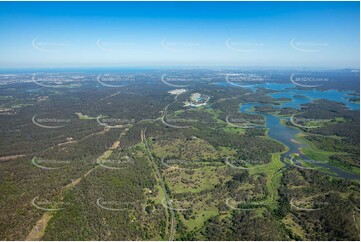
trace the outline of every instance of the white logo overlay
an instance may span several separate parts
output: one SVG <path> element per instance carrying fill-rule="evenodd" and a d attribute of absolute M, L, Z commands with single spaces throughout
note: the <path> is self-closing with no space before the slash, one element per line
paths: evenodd
<path fill-rule="evenodd" d="M 232 41 L 231 39 L 227 39 L 225 42 L 226 47 L 231 50 L 233 51 L 240 52 L 253 52 L 264 47 L 264 43 L 248 42 L 240 42 Z"/>
<path fill-rule="evenodd" d="M 231 85 L 244 88 L 248 88 L 254 86 L 252 85 L 242 85 L 238 83 L 242 83 L 242 81 L 245 81 L 245 75 L 243 74 L 226 74 L 225 78 L 226 82 L 230 84 Z"/>
<path fill-rule="evenodd" d="M 53 170 L 61 169 L 66 167 L 66 166 L 70 164 L 70 161 L 57 160 L 53 160 L 37 158 L 36 155 L 31 161 L 33 165 L 34 165 L 42 169 Z M 56 167 L 48 166 L 51 165 L 55 165 L 53 164 L 57 165 Z M 59 165 L 61 165 L 61 166 L 57 166 Z"/>
<path fill-rule="evenodd" d="M 161 46 L 168 51 L 178 53 L 176 52 L 180 53 L 192 50 L 194 47 L 198 47 L 200 46 L 199 43 L 193 42 L 183 42 L 177 41 L 171 42 L 173 41 L 167 41 L 166 39 L 162 39 L 164 40 L 161 40 Z"/>
<path fill-rule="evenodd" d="M 295 210 L 302 211 L 307 211 L 305 212 L 312 211 L 316 211 L 322 209 L 322 208 L 324 205 L 328 205 L 328 203 L 324 202 L 303 201 L 297 201 L 295 197 L 293 197 L 290 201 L 291 208 Z"/>
<path fill-rule="evenodd" d="M 294 156 L 292 156 L 290 160 L 290 163 L 294 166 L 301 169 L 312 170 L 317 169 L 314 167 L 307 166 L 303 166 L 300 164 L 313 165 L 322 164 L 326 164 L 330 162 L 326 161 L 318 161 L 309 159 L 305 160 L 304 159 L 300 160 L 294 160 Z"/>
<path fill-rule="evenodd" d="M 70 119 L 66 119 L 48 118 L 41 118 L 36 119 L 37 114 L 35 114 L 32 118 L 32 122 L 36 125 L 42 128 L 52 129 L 56 129 L 64 127 L 66 125 L 50 125 L 40 124 L 43 123 L 47 123 L 45 124 L 52 123 L 56 124 L 63 123 L 70 123 Z"/>
<path fill-rule="evenodd" d="M 195 120 L 181 119 L 167 119 L 167 121 L 165 120 L 165 116 L 162 116 L 161 119 L 162 123 L 167 126 L 173 128 L 188 128 L 193 127 L 189 125 L 187 126 L 181 126 L 168 123 L 171 122 L 175 122 L 173 123 L 181 122 L 185 123 L 185 122 L 189 123 L 194 122 L 192 123 L 197 122 L 199 121 Z"/>
<path fill-rule="evenodd" d="M 227 157 L 225 160 L 226 165 L 230 166 L 231 168 L 245 170 L 255 169 L 263 166 L 268 165 L 260 162 L 261 161 L 254 161 L 240 160 L 235 161 L 241 165 L 239 166 L 234 165 L 235 162 L 231 162 L 229 158 L 231 157 Z M 245 166 L 250 166 L 248 165 L 252 165 L 252 167 L 247 167 Z"/>
<path fill-rule="evenodd" d="M 131 42 L 120 42 L 108 41 L 106 42 L 101 39 L 98 39 L 96 42 L 97 47 L 103 51 L 108 52 L 122 52 L 130 50 L 135 50 L 136 44 Z"/>
<path fill-rule="evenodd" d="M 40 198 L 37 196 L 31 202 L 31 203 L 35 208 L 46 211 L 56 211 L 64 209 L 64 207 L 58 207 L 61 206 L 68 205 L 68 203 L 64 202 L 51 202 L 47 200 L 43 201 L 36 201 Z M 52 208 L 52 207 L 56 207 L 57 208 Z"/>
<path fill-rule="evenodd" d="M 262 208 L 267 206 L 267 203 L 263 201 L 234 201 L 233 199 L 229 198 L 227 198 L 225 203 L 230 209 L 234 210 L 249 211 L 254 210 L 258 208 Z"/>
<path fill-rule="evenodd" d="M 290 42 L 290 46 L 294 49 L 301 52 L 308 52 L 312 53 L 313 52 L 317 52 L 321 51 L 322 48 L 328 47 L 328 43 L 314 42 L 297 42 L 294 37 Z"/>
<path fill-rule="evenodd" d="M 134 160 L 129 157 L 125 155 L 119 159 L 110 159 L 100 160 L 99 157 L 95 163 L 107 169 L 111 169 L 115 170 L 124 169 L 127 167 L 123 165 L 131 164 L 134 164 L 135 162 Z M 118 167 L 115 165 L 122 165 L 124 166 L 122 167 Z"/>
<path fill-rule="evenodd" d="M 75 81 L 73 80 L 54 80 L 54 78 L 52 77 L 47 77 L 48 80 L 46 81 L 39 81 L 37 77 L 39 75 L 38 73 L 34 73 L 32 76 L 32 82 L 39 86 L 49 88 L 72 88 L 74 85 L 74 83 L 72 84 L 66 84 L 68 85 L 62 84 L 67 82 L 69 83 Z M 47 83 L 55 83 L 53 84 L 45 84 Z M 76 85 L 78 85 L 77 83 Z M 53 80 L 50 80 L 51 79 Z"/>
<path fill-rule="evenodd" d="M 175 168 L 183 170 L 191 170 L 188 168 L 183 168 L 178 165 L 180 165 L 190 163 L 185 160 L 181 159 L 171 159 L 173 158 L 166 159 L 166 157 L 162 157 L 161 160 L 162 165 L 168 168 Z"/>
<path fill-rule="evenodd" d="M 68 43 L 58 42 L 44 42 L 38 41 L 35 37 L 32 42 L 32 47 L 37 50 L 43 52 L 58 52 L 62 50 L 69 45 Z"/>
<path fill-rule="evenodd" d="M 96 119 L 98 124 L 107 128 L 121 128 L 128 127 L 132 126 L 135 122 L 135 119 L 131 119 L 113 118 L 107 118 L 102 116 L 98 116 Z M 109 125 L 109 124 L 113 124 L 114 125 Z"/>
<path fill-rule="evenodd" d="M 111 75 L 107 74 L 99 74 L 96 79 L 96 81 L 102 85 L 102 86 L 114 88 L 120 88 L 130 85 L 126 82 L 130 81 L 134 81 L 134 77 L 128 78 L 123 78 L 118 76 L 112 77 Z M 122 84 L 110 84 L 105 81 L 104 78 L 108 78 L 110 82 L 115 82 L 115 83 L 120 81 L 125 82 Z M 124 79 L 126 80 L 121 80 Z"/>
<path fill-rule="evenodd" d="M 101 197 L 99 197 L 96 202 L 97 206 L 98 206 L 103 209 L 111 211 L 124 211 L 129 210 L 133 208 L 141 202 L 138 201 L 134 202 L 130 202 L 112 201 L 103 201 L 105 200 Z"/>
<path fill-rule="evenodd" d="M 250 128 L 254 128 L 261 127 L 261 125 L 260 124 L 256 124 L 248 121 L 249 120 L 243 119 L 230 119 L 228 118 L 232 115 L 228 115 L 226 118 L 226 123 L 234 127 L 241 128 L 246 128 L 244 129 Z M 236 123 L 242 123 L 240 124 L 234 124 Z"/>
<path fill-rule="evenodd" d="M 309 88 L 314 88 L 322 86 L 324 84 L 319 84 L 321 83 L 329 81 L 329 79 L 327 78 L 323 78 L 305 77 L 300 77 L 296 78 L 294 73 L 290 76 L 290 80 L 294 85 Z M 320 83 L 318 84 L 311 85 L 307 84 L 302 84 L 304 83 Z"/>
<path fill-rule="evenodd" d="M 179 81 L 177 82 L 184 81 L 190 81 L 183 77 L 170 77 L 166 78 L 167 75 L 165 74 L 164 73 L 161 77 L 161 81 L 165 84 L 169 86 L 179 88 L 183 88 L 191 86 L 191 84 L 185 85 L 173 84 L 169 82 L 173 81 Z"/>
<path fill-rule="evenodd" d="M 290 117 L 290 121 L 293 125 L 297 127 L 302 128 L 312 129 L 321 127 L 322 126 L 318 126 L 314 125 L 315 126 L 301 125 L 296 122 L 297 121 L 306 122 L 321 121 L 316 119 L 299 118 L 295 118 L 295 114 Z"/>

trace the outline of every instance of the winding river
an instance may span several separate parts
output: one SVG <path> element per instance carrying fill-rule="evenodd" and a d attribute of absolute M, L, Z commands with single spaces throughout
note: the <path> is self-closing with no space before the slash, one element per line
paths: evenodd
<path fill-rule="evenodd" d="M 297 154 L 304 160 L 312 160 L 305 155 L 299 150 L 307 145 L 297 140 L 297 143 L 292 141 L 296 139 L 296 135 L 302 131 L 295 128 L 287 126 L 281 124 L 281 117 L 270 114 L 268 114 L 252 111 L 254 106 L 261 106 L 264 104 L 258 103 L 248 103 L 242 105 L 240 109 L 242 113 L 262 115 L 266 118 L 266 126 L 269 130 L 268 134 L 270 138 L 274 139 L 286 145 L 289 149 L 287 152 L 281 155 L 281 160 L 287 167 L 291 164 L 285 162 L 285 158 L 291 159 L 291 154 Z M 301 104 L 307 103 L 315 99 L 320 98 L 329 99 L 327 100 L 342 102 L 349 108 L 353 110 L 359 110 L 360 106 L 359 104 L 350 103 L 347 98 L 348 94 L 347 92 L 341 92 L 334 90 L 327 91 L 309 90 L 303 90 L 291 89 L 292 85 L 288 84 L 269 84 L 261 84 L 266 88 L 279 91 L 280 92 L 269 94 L 269 95 L 275 98 L 279 98 L 283 97 L 292 98 L 293 102 L 285 102 L 280 105 L 275 106 L 278 107 L 288 107 L 299 108 Z M 360 175 L 350 173 L 328 163 L 317 162 L 315 165 L 327 169 L 336 176 L 348 179 L 353 179 L 360 180 Z M 296 95 L 300 95 L 298 96 L 294 97 Z"/>

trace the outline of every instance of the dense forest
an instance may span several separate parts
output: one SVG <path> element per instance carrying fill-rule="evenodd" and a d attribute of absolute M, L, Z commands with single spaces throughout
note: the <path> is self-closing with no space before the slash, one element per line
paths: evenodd
<path fill-rule="evenodd" d="M 292 98 L 271 96 L 281 91 L 268 87 L 266 83 L 289 84 L 289 73 L 285 71 L 258 71 L 257 76 L 263 77 L 258 88 L 246 88 L 225 83 L 224 73 L 214 70 L 169 70 L 165 77 L 160 69 L 143 73 L 122 73 L 134 79 L 123 86 L 109 85 L 119 78 L 119 74 L 104 76 L 103 82 L 98 82 L 95 74 L 84 74 L 83 82 L 74 77 L 74 85 L 53 88 L 40 86 L 32 82 L 11 82 L 0 86 L 0 124 L 0 238 L 4 240 L 262 240 L 359 240 L 359 181 L 340 177 L 322 167 L 299 167 L 292 165 L 291 159 L 304 155 L 316 160 L 322 159 L 345 172 L 359 173 L 360 140 L 359 109 L 351 110 L 343 103 L 322 99 L 313 99 L 299 106 L 290 107 L 281 105 L 292 102 Z M 266 114 L 280 118 L 282 127 L 291 127 L 298 132 L 291 142 L 304 144 L 297 154 L 290 154 L 288 146 L 269 136 L 270 129 Z M 354 77 L 340 73 L 307 73 L 307 75 L 327 75 L 331 81 L 317 90 L 345 89 L 337 82 L 342 76 L 354 83 Z M 73 77 L 73 73 L 63 74 L 42 74 L 38 78 L 57 77 Z M 210 98 L 202 105 L 198 99 L 192 103 L 191 98 L 193 94 Z M 168 84 L 174 78 L 174 85 L 186 86 L 179 95 L 168 91 L 181 89 Z M 254 105 L 252 110 L 241 111 L 240 107 L 247 104 Z M 21 74 L 21 79 L 32 78 L 27 74 Z M 358 90 L 347 88 L 354 96 Z M 245 70 L 245 76 L 253 73 Z M 306 98 L 300 94 L 294 98 Z"/>

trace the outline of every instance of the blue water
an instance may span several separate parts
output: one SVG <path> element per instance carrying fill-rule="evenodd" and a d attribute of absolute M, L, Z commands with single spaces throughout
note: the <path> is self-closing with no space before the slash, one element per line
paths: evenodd
<path fill-rule="evenodd" d="M 254 104 L 249 103 L 247 104 L 242 104 L 239 110 L 243 113 L 254 114 L 265 116 L 266 120 L 266 128 L 268 128 L 269 129 L 268 134 L 270 137 L 288 146 L 289 150 L 287 153 L 299 153 L 299 148 L 303 147 L 305 145 L 301 144 L 297 144 L 291 141 L 291 139 L 295 139 L 295 135 L 299 133 L 300 132 L 298 129 L 282 125 L 281 125 L 280 121 L 280 117 L 269 114 L 267 114 L 256 112 L 251 112 L 252 107 L 256 105 L 260 106 L 263 104 L 253 103 Z"/>
<path fill-rule="evenodd" d="M 282 143 L 288 147 L 288 151 L 281 155 L 281 160 L 288 168 L 289 164 L 285 162 L 285 158 L 289 159 L 291 154 L 299 154 L 301 158 L 306 160 L 309 159 L 307 156 L 301 153 L 300 149 L 305 146 L 305 144 L 292 142 L 292 139 L 295 139 L 296 134 L 300 132 L 298 129 L 291 127 L 285 126 L 280 123 L 281 118 L 270 114 L 266 114 L 255 112 L 250 111 L 254 105 L 260 106 L 263 104 L 255 103 L 248 103 L 246 104 L 242 104 L 240 108 L 240 112 L 244 113 L 261 115 L 266 117 L 266 126 L 269 130 L 268 134 L 270 138 L 274 139 Z M 359 175 L 352 174 L 345 171 L 337 167 L 335 167 L 327 163 L 318 163 L 317 165 L 321 166 L 324 168 L 328 169 L 335 174 L 340 177 L 348 179 L 360 179 Z"/>
<path fill-rule="evenodd" d="M 294 100 L 290 102 L 282 102 L 281 105 L 277 105 L 276 107 L 283 108 L 289 107 L 298 109 L 303 104 L 309 103 L 316 99 L 326 99 L 332 101 L 340 102 L 345 104 L 345 106 L 352 110 L 360 110 L 360 104 L 356 104 L 349 101 L 350 96 L 349 95 L 350 91 L 343 91 L 333 90 L 323 91 L 315 89 L 311 89 L 305 90 L 297 89 L 297 86 L 291 83 L 284 84 L 276 83 L 264 83 L 260 84 L 256 84 L 246 87 L 250 90 L 255 91 L 259 88 L 265 88 L 276 91 L 278 92 L 274 93 L 267 94 L 274 98 L 290 98 Z M 226 82 L 217 82 L 216 85 L 225 86 L 233 86 Z M 306 98 L 295 98 L 294 95 L 300 95 Z M 360 97 L 359 96 L 354 97 Z"/>
<path fill-rule="evenodd" d="M 324 91 L 314 90 L 316 89 L 309 90 L 305 90 L 291 89 L 286 92 L 281 92 L 269 94 L 271 96 L 275 98 L 291 98 L 294 100 L 291 102 L 286 102 L 282 103 L 279 107 L 283 108 L 284 107 L 299 108 L 303 104 L 310 102 L 316 99 L 326 99 L 332 101 L 340 102 L 345 104 L 349 109 L 354 110 L 360 110 L 360 105 L 353 103 L 349 101 L 350 96 L 348 94 L 349 92 L 333 90 Z M 301 95 L 307 98 L 295 98 L 294 95 Z"/>
<path fill-rule="evenodd" d="M 252 107 L 256 105 L 259 106 L 263 105 L 262 104 L 254 103 L 253 104 L 249 103 L 247 104 L 242 104 L 240 108 L 240 112 L 251 114 L 255 114 L 265 116 L 266 120 L 266 127 L 269 129 L 268 134 L 270 137 L 288 146 L 289 150 L 287 153 L 299 153 L 299 148 L 305 146 L 301 144 L 297 144 L 291 141 L 291 139 L 295 139 L 295 135 L 299 133 L 300 132 L 298 129 L 282 125 L 281 125 L 280 121 L 280 117 L 269 114 L 267 114 L 256 112 L 251 112 Z"/>

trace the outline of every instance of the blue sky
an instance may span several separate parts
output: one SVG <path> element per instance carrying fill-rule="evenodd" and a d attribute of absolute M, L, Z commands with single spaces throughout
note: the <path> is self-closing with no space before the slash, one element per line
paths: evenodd
<path fill-rule="evenodd" d="M 359 2 L 49 2 L 0 2 L 0 68 L 46 67 L 114 67 L 139 66 L 221 66 L 298 67 L 355 68 L 359 66 L 359 38 Z"/>

